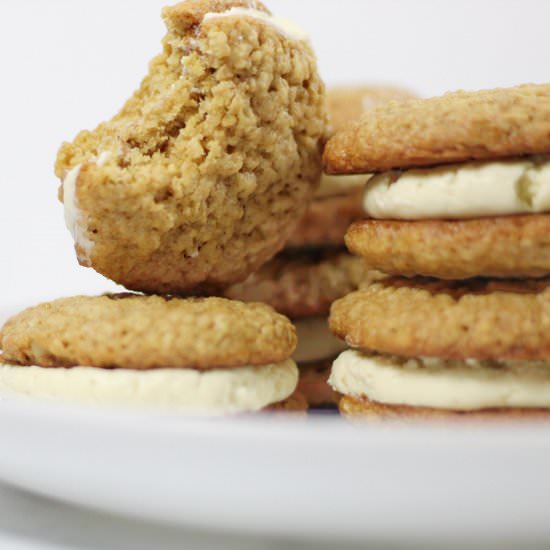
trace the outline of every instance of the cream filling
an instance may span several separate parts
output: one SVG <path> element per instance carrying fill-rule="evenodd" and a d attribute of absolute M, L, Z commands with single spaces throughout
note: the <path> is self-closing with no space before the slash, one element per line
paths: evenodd
<path fill-rule="evenodd" d="M 368 216 L 379 219 L 417 220 L 426 219 L 466 219 L 470 218 L 546 212 L 550 211 L 550 156 L 538 156 L 491 162 L 475 162 L 424 169 L 416 169 L 403 172 L 391 172 L 375 176 L 368 183 L 364 197 L 364 208 Z"/>
<path fill-rule="evenodd" d="M 316 317 L 294 321 L 298 338 L 298 344 L 293 357 L 297 363 L 309 363 L 333 358 L 347 347 L 345 343 L 334 336 L 330 331 L 326 317 Z"/>
<path fill-rule="evenodd" d="M 78 253 L 79 261 L 84 265 L 91 265 L 91 256 L 94 246 L 94 242 L 89 238 L 85 219 L 79 207 L 76 191 L 77 183 L 81 171 L 82 163 L 69 171 L 63 181 L 63 195 L 65 223 L 72 236 L 74 241 L 78 248 Z M 90 160 L 89 162 L 95 163 L 99 166 L 103 166 L 112 154 L 108 152 L 103 152 L 96 158 Z"/>
<path fill-rule="evenodd" d="M 321 180 L 320 186 L 316 194 L 316 198 L 322 198 L 336 196 L 351 193 L 365 186 L 372 176 L 370 175 L 333 175 L 323 174 Z"/>
<path fill-rule="evenodd" d="M 257 411 L 284 400 L 294 393 L 298 382 L 298 369 L 292 359 L 281 363 L 262 366 L 200 371 L 191 369 L 158 369 L 143 371 L 120 369 L 110 370 L 90 367 L 50 368 L 4 365 L 0 366 L 0 391 L 36 398 L 74 402 L 92 405 L 143 407 L 178 412 L 217 414 L 249 412 Z"/>
<path fill-rule="evenodd" d="M 550 408 L 550 361 L 513 362 L 509 361 L 493 362 L 472 360 L 408 359 L 387 356 L 367 355 L 355 350 L 348 350 L 340 355 L 333 365 L 329 383 L 338 392 L 354 397 L 366 397 L 370 400 L 384 404 L 466 411 L 493 408 Z"/>
<path fill-rule="evenodd" d="M 251 8 L 234 7 L 224 12 L 218 13 L 209 13 L 204 16 L 203 22 L 224 17 L 249 17 L 260 21 L 274 28 L 280 33 L 292 40 L 301 41 L 307 41 L 309 38 L 306 32 L 294 23 L 285 19 Z"/>

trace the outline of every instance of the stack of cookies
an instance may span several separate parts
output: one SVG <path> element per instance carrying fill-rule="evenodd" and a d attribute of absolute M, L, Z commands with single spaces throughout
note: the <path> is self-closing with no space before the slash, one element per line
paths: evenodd
<path fill-rule="evenodd" d="M 298 380 L 297 366 L 291 358 L 296 346 L 296 334 L 291 322 L 266 305 L 248 304 L 217 298 L 175 298 L 171 296 L 210 294 L 245 279 L 280 251 L 292 234 L 319 184 L 327 118 L 324 86 L 318 74 L 315 57 L 304 33 L 294 25 L 274 16 L 257 0 L 188 0 L 163 11 L 168 30 L 161 54 L 154 59 L 140 88 L 113 119 L 61 146 L 55 170 L 61 181 L 66 223 L 74 238 L 79 261 L 133 291 L 155 294 L 68 298 L 29 309 L 6 323 L 0 334 L 1 361 L 0 388 L 27 395 L 108 404 L 135 404 L 190 411 L 228 413 L 278 408 L 305 408 L 304 401 L 287 399 L 294 394 Z"/>
<path fill-rule="evenodd" d="M 241 284 L 235 285 L 226 291 L 225 296 L 234 299 L 265 302 L 292 319 L 297 329 L 298 345 L 294 357 L 300 368 L 300 380 L 299 389 L 312 407 L 335 406 L 340 396 L 327 384 L 333 360 L 346 346 L 332 335 L 328 327 L 328 316 L 332 302 L 356 290 L 365 281 L 377 275 L 366 269 L 364 260 L 350 254 L 345 248 L 344 237 L 349 225 L 363 217 L 362 199 L 364 187 L 370 176 L 365 174 L 336 176 L 324 174 L 318 191 L 283 252 Z M 332 133 L 376 106 L 392 100 L 411 98 L 407 91 L 397 88 L 371 86 L 331 88 L 327 92 Z"/>
<path fill-rule="evenodd" d="M 345 395 L 339 407 L 344 414 L 373 418 L 456 417 L 543 417 L 550 411 L 550 210 L 550 85 L 527 85 L 514 88 L 468 93 L 461 92 L 427 100 L 416 100 L 379 107 L 339 132 L 328 144 L 325 154 L 326 169 L 333 174 L 379 173 L 368 183 L 363 202 L 369 219 L 353 224 L 346 237 L 348 249 L 390 276 L 338 301 L 331 311 L 330 328 L 352 348 L 336 359 L 330 379 L 334 388 Z"/>

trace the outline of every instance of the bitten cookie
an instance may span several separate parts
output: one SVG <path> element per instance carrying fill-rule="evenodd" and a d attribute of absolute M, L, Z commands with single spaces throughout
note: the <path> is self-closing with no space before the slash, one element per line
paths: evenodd
<path fill-rule="evenodd" d="M 287 319 L 264 304 L 246 304 L 218 298 L 194 299 L 168 299 L 135 295 L 66 298 L 28 309 L 7 322 L 0 335 L 3 365 L 0 369 L 0 389 L 30 396 L 101 404 L 146 406 L 202 412 L 242 412 L 259 410 L 286 400 L 294 393 L 298 380 L 297 366 L 290 358 L 296 346 L 295 329 Z"/>
<path fill-rule="evenodd" d="M 61 146 L 55 172 L 63 182 L 61 193 L 65 206 L 66 221 L 75 239 L 79 261 L 132 290 L 176 294 L 216 289 L 244 279 L 281 249 L 294 230 L 318 184 L 321 170 L 320 157 L 326 126 L 325 93 L 308 40 L 298 28 L 273 17 L 260 2 L 239 0 L 188 0 L 162 12 L 168 29 L 162 53 L 151 62 L 150 69 L 140 88 L 113 119 Z"/>

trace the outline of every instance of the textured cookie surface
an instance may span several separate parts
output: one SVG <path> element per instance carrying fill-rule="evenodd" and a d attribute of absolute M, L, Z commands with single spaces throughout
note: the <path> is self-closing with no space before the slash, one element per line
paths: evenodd
<path fill-rule="evenodd" d="M 330 173 L 366 173 L 413 167 L 550 152 L 550 85 L 526 85 L 513 88 L 489 90 L 477 92 L 458 92 L 424 100 L 412 100 L 400 103 L 393 102 L 379 107 L 366 114 L 358 121 L 343 128 L 330 140 L 325 151 L 325 168 Z"/>
<path fill-rule="evenodd" d="M 188 367 L 200 369 L 263 365 L 284 361 L 291 356 L 296 346 L 295 329 L 288 320 L 264 304 L 246 304 L 217 298 L 168 300 L 158 297 L 121 295 L 96 297 L 77 297 L 59 300 L 28 309 L 7 322 L 0 333 L 0 346 L 3 351 L 3 359 L 21 364 L 48 367 L 90 366 L 94 367 L 139 369 Z"/>
<path fill-rule="evenodd" d="M 338 301 L 332 307 L 330 325 L 333 332 L 347 342 L 350 347 L 406 357 L 438 357 L 444 359 L 520 359 L 524 360 L 547 359 L 550 355 L 550 279 L 523 281 L 495 281 L 480 279 L 461 282 L 448 282 L 425 279 L 388 279 L 369 286 Z"/>
<path fill-rule="evenodd" d="M 140 88 L 113 119 L 61 146 L 55 172 L 65 183 L 61 193 L 72 213 L 77 252 L 81 262 L 131 289 L 164 294 L 183 294 L 201 287 L 206 291 L 242 280 L 280 250 L 296 226 L 318 184 L 321 170 L 320 156 L 326 130 L 325 94 L 310 44 L 263 19 L 267 11 L 256 1 L 188 0 L 163 12 L 168 29 L 163 52 L 150 64 L 150 71 Z M 258 18 L 238 11 L 222 17 L 211 14 L 236 8 L 257 8 Z M 67 175 L 73 180 L 74 192 L 68 192 Z"/>
<path fill-rule="evenodd" d="M 366 398 L 356 398 L 345 396 L 339 401 L 339 410 L 345 416 L 375 421 L 427 421 L 440 420 L 444 421 L 451 420 L 514 420 L 550 420 L 550 409 L 488 409 L 477 411 L 454 411 L 421 407 L 413 407 L 381 404 L 371 401 Z"/>
<path fill-rule="evenodd" d="M 363 284 L 371 281 L 371 277 L 382 276 L 368 271 L 363 260 L 352 256 L 344 251 L 303 250 L 294 252 L 288 251 L 280 254 L 242 284 L 235 285 L 226 291 L 226 297 L 249 302 L 265 302 L 280 312 L 293 318 L 324 315 L 328 314 L 332 302 L 359 288 Z"/>
<path fill-rule="evenodd" d="M 357 222 L 351 226 L 346 236 L 346 243 L 351 252 L 364 258 L 369 266 L 387 273 L 409 277 L 418 275 L 447 279 L 465 279 L 479 276 L 512 278 L 521 277 L 540 277 L 550 274 L 550 215 L 526 215 L 476 219 L 472 220 L 385 221 L 369 220 Z"/>

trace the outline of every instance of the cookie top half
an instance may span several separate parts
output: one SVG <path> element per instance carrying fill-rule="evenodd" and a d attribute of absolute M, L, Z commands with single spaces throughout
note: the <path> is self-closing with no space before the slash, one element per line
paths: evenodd
<path fill-rule="evenodd" d="M 322 168 L 321 154 L 326 138 L 327 118 L 325 88 L 318 72 L 315 55 L 305 34 L 293 25 L 269 14 L 259 2 L 238 0 L 187 0 L 163 11 L 167 30 L 161 54 L 154 58 L 140 87 L 113 118 L 63 144 L 57 156 L 56 174 L 62 182 L 61 197 L 64 204 L 66 223 L 74 238 L 79 262 L 129 289 L 154 294 L 189 295 L 198 292 L 216 293 L 220 288 L 241 281 L 280 251 L 300 220 L 319 183 Z"/>
<path fill-rule="evenodd" d="M 479 279 L 457 282 L 448 282 L 431 279 L 406 279 L 396 278 L 380 281 L 346 297 L 333 304 L 330 322 L 331 330 L 354 348 L 406 357 L 436 357 L 446 359 L 518 360 L 547 360 L 550 356 L 550 279 L 520 281 Z"/>
<path fill-rule="evenodd" d="M 110 295 L 98 297 L 76 297 L 62 299 L 25 310 L 7 322 L 0 333 L 0 346 L 3 351 L 2 359 L 20 364 L 47 367 L 84 366 L 106 368 L 145 369 L 164 368 L 190 368 L 201 369 L 267 365 L 284 361 L 292 355 L 297 343 L 295 330 L 290 321 L 265 304 L 246 304 L 219 298 L 169 299 L 155 296 L 125 295 Z"/>
<path fill-rule="evenodd" d="M 550 83 L 472 92 L 461 91 L 433 98 L 385 104 L 367 113 L 358 121 L 342 128 L 329 142 L 325 151 L 325 168 L 328 173 L 340 174 L 380 172 L 391 170 L 478 160 L 485 160 L 550 152 Z"/>

